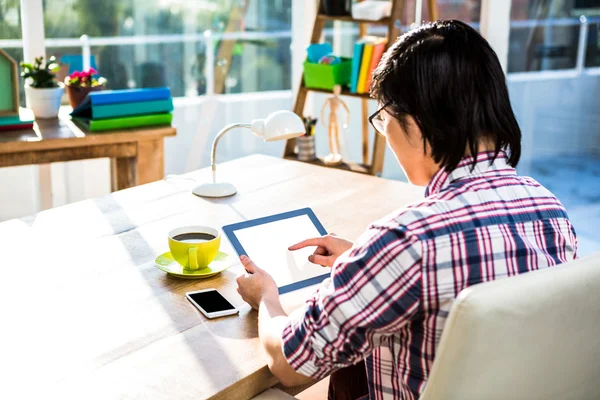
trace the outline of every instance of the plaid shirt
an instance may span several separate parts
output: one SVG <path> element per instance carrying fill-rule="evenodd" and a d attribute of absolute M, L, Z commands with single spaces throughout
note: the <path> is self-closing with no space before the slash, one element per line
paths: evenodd
<path fill-rule="evenodd" d="M 290 314 L 288 324 L 283 332 L 283 351 L 290 365 L 301 374 L 321 379 L 335 370 L 365 359 L 371 399 L 416 399 L 424 390 L 442 332 L 453 301 L 464 288 L 478 283 L 507 277 L 573 260 L 576 256 L 576 237 L 565 210 L 553 194 L 531 178 L 517 176 L 516 171 L 506 163 L 506 155 L 502 152 L 492 163 L 493 153 L 480 153 L 475 169 L 471 170 L 472 158 L 465 158 L 452 173 L 442 170 L 435 174 L 427 188 L 425 200 L 397 211 L 375 223 L 359 238 L 351 249 L 338 258 L 331 273 L 304 307 Z"/>

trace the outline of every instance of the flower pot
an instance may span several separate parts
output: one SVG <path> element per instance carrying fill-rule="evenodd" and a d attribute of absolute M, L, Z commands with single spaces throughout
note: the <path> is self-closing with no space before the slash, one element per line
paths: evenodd
<path fill-rule="evenodd" d="M 104 89 L 104 85 L 95 86 L 91 87 L 86 87 L 66 85 L 66 89 L 71 107 L 74 109 L 80 104 L 88 93 L 96 91 L 100 91 Z"/>
<path fill-rule="evenodd" d="M 44 119 L 57 118 L 59 109 L 60 108 L 62 95 L 64 91 L 64 83 L 58 82 L 59 87 L 53 88 L 34 88 L 28 85 L 25 86 L 26 99 L 27 107 L 32 110 L 36 119 Z"/>

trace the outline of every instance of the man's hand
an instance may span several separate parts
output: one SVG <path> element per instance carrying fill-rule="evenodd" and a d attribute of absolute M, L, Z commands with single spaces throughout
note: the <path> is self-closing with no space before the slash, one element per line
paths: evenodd
<path fill-rule="evenodd" d="M 267 362 L 270 369 L 283 385 L 288 386 L 302 385 L 313 382 L 312 379 L 296 372 L 288 363 L 282 351 L 282 332 L 287 323 L 287 316 L 280 303 L 278 289 L 275 282 L 270 275 L 258 267 L 246 256 L 241 256 L 240 260 L 249 273 L 237 277 L 238 292 L 244 300 L 253 308 L 259 311 L 259 336 L 267 357 Z"/>
<path fill-rule="evenodd" d="M 317 246 L 317 248 L 313 254 L 308 258 L 310 262 L 327 267 L 332 267 L 338 257 L 354 245 L 351 241 L 338 237 L 334 234 L 328 234 L 330 235 L 305 240 L 290 247 L 289 250 L 293 251 L 296 250 L 311 246 Z"/>
<path fill-rule="evenodd" d="M 255 265 L 247 256 L 243 255 L 239 258 L 248 273 L 239 276 L 236 280 L 238 284 L 238 292 L 241 296 L 243 300 L 247 302 L 252 308 L 258 310 L 261 302 L 266 298 L 278 299 L 279 295 L 277 285 L 271 276 L 266 272 Z"/>

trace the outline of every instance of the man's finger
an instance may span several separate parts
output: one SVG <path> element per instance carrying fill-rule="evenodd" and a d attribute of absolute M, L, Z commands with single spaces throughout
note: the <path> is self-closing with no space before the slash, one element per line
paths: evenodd
<path fill-rule="evenodd" d="M 240 255 L 240 260 L 244 266 L 247 272 L 251 273 L 255 273 L 260 270 L 253 261 L 249 259 L 246 255 L 242 255 L 241 257 Z"/>
<path fill-rule="evenodd" d="M 308 257 L 309 261 L 315 264 L 316 264 L 324 266 L 331 266 L 332 264 L 332 257 L 330 256 L 326 256 L 314 254 Z"/>
<path fill-rule="evenodd" d="M 319 237 L 317 238 L 313 238 L 305 240 L 294 245 L 289 247 L 288 250 L 292 251 L 301 249 L 306 247 L 313 246 L 317 246 L 326 247 L 324 246 L 325 244 L 324 237 Z"/>

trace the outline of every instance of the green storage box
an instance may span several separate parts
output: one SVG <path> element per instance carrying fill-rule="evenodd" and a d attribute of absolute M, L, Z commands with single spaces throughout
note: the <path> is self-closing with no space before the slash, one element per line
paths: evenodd
<path fill-rule="evenodd" d="M 334 65 L 311 63 L 307 61 L 304 62 L 304 78 L 305 86 L 309 88 L 332 90 L 336 85 L 346 86 L 350 84 L 352 65 L 352 59 L 346 58 L 342 58 L 341 63 Z"/>

